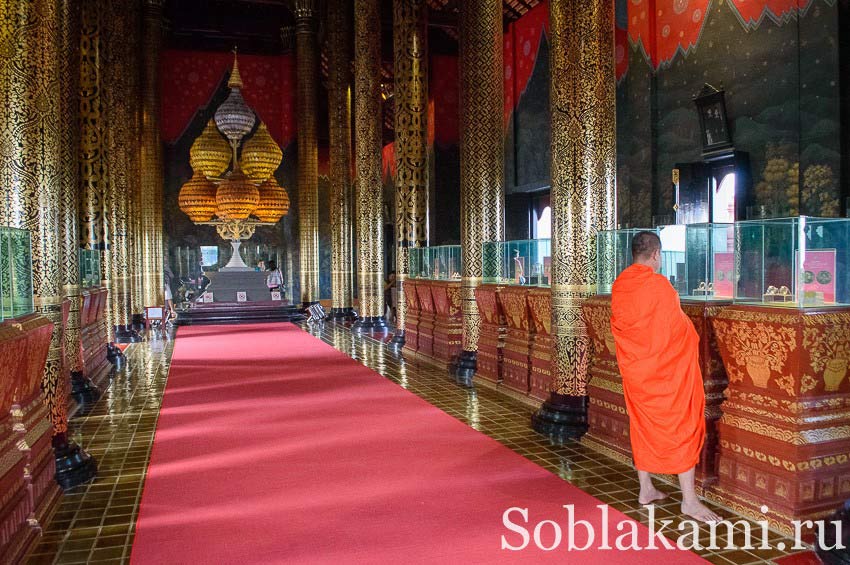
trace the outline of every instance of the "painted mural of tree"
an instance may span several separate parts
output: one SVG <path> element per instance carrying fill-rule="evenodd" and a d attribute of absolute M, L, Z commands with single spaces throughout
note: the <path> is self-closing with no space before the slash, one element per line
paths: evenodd
<path fill-rule="evenodd" d="M 810 215 L 825 217 L 837 217 L 839 213 L 839 200 L 836 188 L 836 177 L 831 166 L 822 164 L 808 166 L 803 173 L 803 188 L 802 192 L 803 208 L 805 212 Z"/>
<path fill-rule="evenodd" d="M 795 215 L 799 213 L 799 163 L 795 158 L 793 146 L 785 144 L 770 144 L 766 149 L 766 159 L 764 168 L 761 175 L 761 179 L 756 186 L 756 197 L 758 205 L 764 209 L 766 217 L 775 216 Z"/>

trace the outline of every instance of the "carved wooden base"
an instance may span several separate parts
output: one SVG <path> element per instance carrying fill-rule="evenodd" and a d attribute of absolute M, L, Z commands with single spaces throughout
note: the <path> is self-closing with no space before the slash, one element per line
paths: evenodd
<path fill-rule="evenodd" d="M 107 291 L 104 287 L 95 289 L 87 289 L 82 292 L 81 331 L 83 370 L 85 376 L 94 380 L 98 384 L 98 378 L 108 366 L 107 353 L 108 336 L 105 315 L 105 311 L 107 299 Z"/>
<path fill-rule="evenodd" d="M 462 319 L 459 281 L 432 281 L 431 286 L 431 292 L 434 304 L 435 312 L 433 351 L 433 356 L 437 361 L 451 365 L 455 363 L 462 350 Z"/>
<path fill-rule="evenodd" d="M 531 345 L 530 360 L 530 396 L 543 401 L 548 400 L 553 389 L 552 366 L 552 358 L 554 347 L 554 343 L 550 332 L 552 315 L 551 304 L 551 291 L 547 288 L 530 288 L 528 295 L 528 299 L 530 319 L 534 330 L 534 340 Z"/>
<path fill-rule="evenodd" d="M 58 499 L 59 489 L 55 482 L 51 442 L 53 430 L 41 390 L 41 383 L 51 338 L 52 325 L 47 319 L 34 315 L 6 321 L 0 325 L 0 426 L 0 562 L 11 563 L 19 561 L 40 532 L 41 524 L 49 517 Z"/>
<path fill-rule="evenodd" d="M 405 329 L 404 341 L 403 352 L 415 353 L 418 349 L 419 341 L 419 327 L 421 314 L 419 301 L 416 288 L 418 282 L 413 279 L 407 279 L 404 283 L 404 292 L 406 304 Z"/>
<path fill-rule="evenodd" d="M 790 532 L 791 520 L 817 520 L 832 514 L 850 497 L 850 383 L 847 378 L 850 361 L 850 308 L 814 310 L 736 305 L 724 309 L 715 316 L 713 323 L 719 347 L 729 378 L 728 399 L 723 406 L 723 414 L 718 423 L 719 447 L 718 467 L 719 479 L 715 493 L 741 512 L 761 515 L 761 505 L 770 508 L 766 515 L 771 525 L 781 531 Z"/>
<path fill-rule="evenodd" d="M 500 299 L 500 293 L 503 287 L 496 285 L 487 284 L 478 286 L 475 290 L 476 303 L 481 317 L 481 326 L 477 354 L 477 367 L 476 376 L 498 384 L 502 380 L 503 354 L 507 330 L 506 323 Z"/>
<path fill-rule="evenodd" d="M 528 302 L 528 288 L 519 286 L 509 286 L 504 288 L 500 294 L 500 298 L 504 311 L 507 324 L 507 330 L 503 355 L 503 386 L 523 394 L 528 394 L 530 389 L 531 371 L 531 355 L 534 338 L 534 333 L 530 318 Z"/>
<path fill-rule="evenodd" d="M 435 312 L 431 289 L 431 281 L 418 279 L 415 286 L 420 307 L 420 312 L 418 324 L 418 343 L 416 353 L 433 358 L 434 345 Z"/>

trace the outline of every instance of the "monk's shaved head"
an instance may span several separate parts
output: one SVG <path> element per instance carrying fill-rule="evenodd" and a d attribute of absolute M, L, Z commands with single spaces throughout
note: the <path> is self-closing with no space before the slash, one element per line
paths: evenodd
<path fill-rule="evenodd" d="M 660 238 L 656 233 L 649 231 L 642 231 L 635 235 L 632 241 L 631 248 L 633 261 L 646 260 L 650 259 L 655 252 L 661 249 L 661 242 Z"/>

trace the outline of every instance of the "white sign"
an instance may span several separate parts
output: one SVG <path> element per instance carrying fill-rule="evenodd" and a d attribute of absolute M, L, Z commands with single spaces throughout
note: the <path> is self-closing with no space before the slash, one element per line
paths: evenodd
<path fill-rule="evenodd" d="M 272 291 L 271 294 L 271 299 L 274 301 L 281 301 L 282 299 L 280 291 Z"/>
<path fill-rule="evenodd" d="M 237 293 L 237 302 L 246 302 L 247 300 L 247 293 L 244 291 L 240 291 L 238 292 Z"/>
<path fill-rule="evenodd" d="M 202 297 L 204 303 L 212 303 L 213 301 L 213 293 L 211 292 L 205 292 Z"/>

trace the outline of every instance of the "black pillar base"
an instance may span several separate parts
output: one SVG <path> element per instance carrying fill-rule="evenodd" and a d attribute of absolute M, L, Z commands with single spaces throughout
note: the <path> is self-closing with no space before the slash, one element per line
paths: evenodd
<path fill-rule="evenodd" d="M 385 319 L 383 316 L 377 316 L 375 317 L 360 317 L 352 326 L 352 330 L 362 332 L 384 332 L 389 330 Z"/>
<path fill-rule="evenodd" d="M 71 393 L 77 404 L 81 406 L 83 410 L 87 407 L 93 404 L 102 396 L 100 391 L 90 378 L 86 377 L 81 371 L 71 371 Z"/>
<path fill-rule="evenodd" d="M 587 412 L 588 396 L 571 396 L 552 393 L 547 401 L 532 415 L 531 421 L 534 431 L 558 440 L 581 438 L 588 430 Z"/>
<path fill-rule="evenodd" d="M 122 367 L 126 359 L 123 353 L 114 343 L 110 342 L 107 346 L 107 360 L 118 368 Z"/>
<path fill-rule="evenodd" d="M 141 337 L 132 324 L 128 325 L 115 325 L 115 339 L 116 343 L 135 343 L 143 341 Z"/>
<path fill-rule="evenodd" d="M 463 350 L 458 358 L 454 373 L 456 384 L 469 388 L 473 388 L 473 378 L 477 370 L 477 351 L 469 351 Z"/>
<path fill-rule="evenodd" d="M 825 547 L 835 549 L 826 549 L 820 546 L 819 537 L 815 536 L 815 551 L 817 555 L 825 565 L 850 565 L 850 500 L 847 500 L 841 508 L 832 515 L 825 519 L 823 523 L 824 533 L 824 543 Z M 836 521 L 840 523 L 841 539 L 836 539 L 836 529 L 832 522 Z M 834 548 L 838 543 L 843 545 L 844 549 Z"/>
<path fill-rule="evenodd" d="M 56 480 L 62 489 L 67 490 L 88 482 L 95 478 L 97 474 L 97 464 L 94 458 L 63 434 L 59 434 L 53 437 L 53 444 L 56 466 Z"/>
<path fill-rule="evenodd" d="M 133 314 L 131 321 L 131 327 L 138 331 L 143 331 L 145 327 L 144 315 L 140 313 L 138 314 Z"/>
<path fill-rule="evenodd" d="M 330 312 L 329 317 L 334 320 L 349 321 L 355 321 L 358 316 L 355 310 L 351 307 L 344 308 L 332 308 Z"/>
<path fill-rule="evenodd" d="M 403 347 L 406 342 L 405 330 L 396 330 L 392 338 L 389 342 L 390 345 L 396 347 Z"/>

